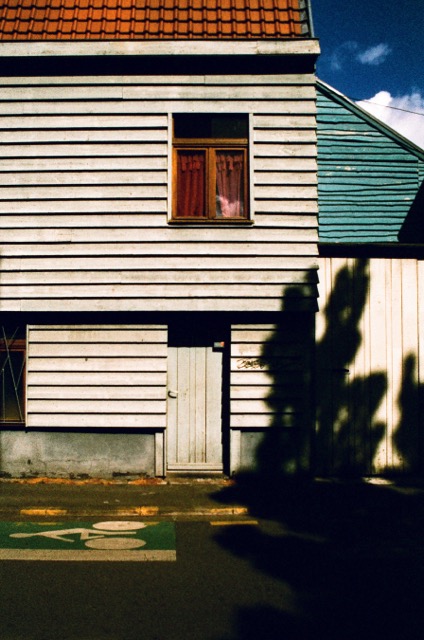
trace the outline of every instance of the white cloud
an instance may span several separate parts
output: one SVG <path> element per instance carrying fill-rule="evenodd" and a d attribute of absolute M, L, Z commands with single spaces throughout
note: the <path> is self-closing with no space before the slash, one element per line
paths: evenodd
<path fill-rule="evenodd" d="M 357 59 L 360 63 L 370 65 L 376 66 L 381 64 L 385 61 L 387 57 L 391 52 L 391 48 L 387 44 L 381 43 L 380 44 L 370 47 L 357 55 Z"/>
<path fill-rule="evenodd" d="M 332 53 L 330 57 L 330 65 L 332 70 L 339 71 L 343 68 L 345 64 L 351 56 L 358 48 L 358 43 L 354 41 L 346 41 L 337 47 Z"/>
<path fill-rule="evenodd" d="M 367 101 L 359 101 L 357 104 L 420 147 L 424 148 L 424 96 L 418 91 L 402 96 L 392 97 L 390 93 L 386 91 L 381 91 Z"/>
<path fill-rule="evenodd" d="M 392 51 L 388 44 L 382 43 L 375 45 L 365 49 L 361 49 L 359 43 L 353 40 L 344 42 L 335 48 L 327 58 L 333 71 L 340 71 L 348 64 L 354 62 L 366 65 L 377 66 L 383 63 Z"/>

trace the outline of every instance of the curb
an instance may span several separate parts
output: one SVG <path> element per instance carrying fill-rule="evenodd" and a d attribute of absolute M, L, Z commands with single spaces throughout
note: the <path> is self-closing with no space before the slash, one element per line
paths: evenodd
<path fill-rule="evenodd" d="M 134 506 L 113 509 L 95 508 L 85 508 L 66 509 L 51 507 L 42 508 L 0 509 L 0 518 L 5 516 L 12 517 L 109 517 L 167 517 L 172 518 L 187 517 L 191 518 L 196 517 L 215 517 L 242 516 L 248 515 L 248 508 L 236 506 L 231 507 L 215 508 L 205 508 L 201 507 L 196 509 L 180 510 L 173 508 L 161 508 L 157 506 Z"/>
<path fill-rule="evenodd" d="M 89 478 L 57 478 L 45 476 L 38 476 L 36 477 L 0 477 L 0 484 L 12 484 L 28 486 L 33 485 L 44 485 L 79 486 L 110 486 L 114 487 L 131 486 L 159 486 L 182 485 L 203 485 L 230 486 L 234 484 L 234 480 L 229 478 L 207 477 L 192 477 L 178 476 L 165 478 L 141 478 L 125 479 Z"/>

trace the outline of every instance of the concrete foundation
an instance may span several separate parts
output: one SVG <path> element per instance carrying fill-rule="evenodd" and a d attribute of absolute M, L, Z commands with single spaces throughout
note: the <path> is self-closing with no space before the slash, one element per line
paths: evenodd
<path fill-rule="evenodd" d="M 123 475 L 134 476 L 142 475 L 155 476 L 155 445 L 154 434 L 126 433 L 27 432 L 9 431 L 1 431 L 0 436 L 0 475 L 16 477 L 29 476 L 70 477 L 84 476 L 108 478 Z"/>

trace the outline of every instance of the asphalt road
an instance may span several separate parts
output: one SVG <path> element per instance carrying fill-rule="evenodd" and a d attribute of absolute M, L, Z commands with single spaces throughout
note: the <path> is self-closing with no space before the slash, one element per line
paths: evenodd
<path fill-rule="evenodd" d="M 154 640 L 222 639 L 238 638 L 244 612 L 283 612 L 290 617 L 296 610 L 293 592 L 286 583 L 264 573 L 252 565 L 247 557 L 227 550 L 219 538 L 231 533 L 242 538 L 258 525 L 217 526 L 204 522 L 176 522 L 177 546 L 177 562 L 47 562 L 3 561 L 0 565 L 0 598 L 2 610 L 0 629 L 0 640 Z"/>
<path fill-rule="evenodd" d="M 245 517 L 234 518 L 232 523 L 211 524 L 211 520 L 176 522 L 176 562 L 76 562 L 0 561 L 0 640 L 322 640 L 422 640 L 424 625 L 424 493 L 358 485 L 317 485 L 303 487 L 281 486 L 278 491 L 255 494 L 251 485 L 239 497 L 249 503 L 250 515 L 258 524 L 246 524 Z"/>

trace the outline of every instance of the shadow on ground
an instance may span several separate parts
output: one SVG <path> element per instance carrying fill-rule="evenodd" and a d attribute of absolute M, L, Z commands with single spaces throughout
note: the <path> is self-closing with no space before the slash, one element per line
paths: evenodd
<path fill-rule="evenodd" d="M 228 527 L 218 533 L 217 540 L 225 549 L 250 562 L 258 572 L 284 582 L 291 589 L 293 597 L 290 607 L 283 602 L 280 609 L 269 607 L 265 601 L 252 608 L 241 608 L 236 614 L 234 636 L 219 640 L 287 639 L 308 640 L 325 638 L 329 640 L 418 639 L 424 635 L 424 551 L 423 542 L 424 520 L 424 491 L 418 488 L 395 486 L 378 486 L 364 482 L 340 482 L 285 479 L 263 482 L 257 474 L 246 474 L 238 477 L 236 484 L 216 494 L 214 498 L 223 503 L 235 499 L 247 505 L 251 515 L 265 520 L 265 526 Z"/>

